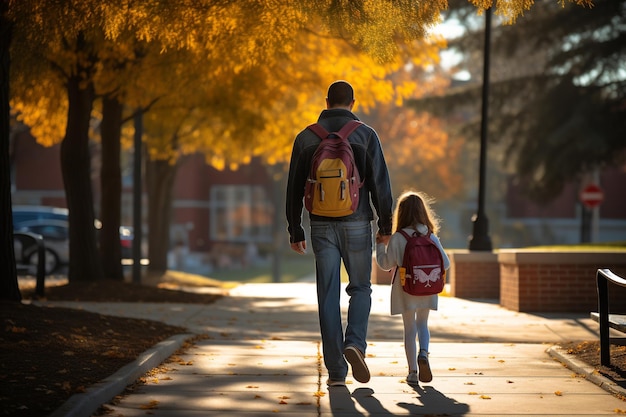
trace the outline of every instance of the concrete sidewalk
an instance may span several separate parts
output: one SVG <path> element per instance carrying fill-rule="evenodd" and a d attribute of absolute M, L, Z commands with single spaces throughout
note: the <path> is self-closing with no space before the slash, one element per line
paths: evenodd
<path fill-rule="evenodd" d="M 149 375 L 144 384 L 115 404 L 106 406 L 114 416 L 211 416 L 232 415 L 248 417 L 278 414 L 288 416 L 384 416 L 407 415 L 468 416 L 590 416 L 613 415 L 626 412 L 626 403 L 607 391 L 620 389 L 597 376 L 579 377 L 552 357 L 567 357 L 551 346 L 560 342 L 598 339 L 598 324 L 581 315 L 516 313 L 502 308 L 494 302 L 441 297 L 439 311 L 431 312 L 430 325 L 431 334 L 430 359 L 434 377 L 433 382 L 413 387 L 405 383 L 407 369 L 402 342 L 402 319 L 389 314 L 389 287 L 373 285 L 373 301 L 368 340 L 367 360 L 372 376 L 370 382 L 361 384 L 349 377 L 347 388 L 325 386 L 327 375 L 322 362 L 315 289 L 312 283 L 289 284 L 246 284 L 233 289 L 230 295 L 211 305 L 116 303 L 48 302 L 47 305 L 60 305 L 112 315 L 156 320 L 188 328 L 191 333 L 208 335 Z M 61 416 L 88 416 L 96 409 L 175 351 L 189 335 L 182 335 L 159 345 L 109 379 L 72 398 L 53 415 Z M 343 310 L 347 310 L 347 296 L 343 293 Z"/>

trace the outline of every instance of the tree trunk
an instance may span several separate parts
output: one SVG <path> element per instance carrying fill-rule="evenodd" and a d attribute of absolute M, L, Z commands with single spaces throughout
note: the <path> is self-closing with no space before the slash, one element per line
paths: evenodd
<path fill-rule="evenodd" d="M 148 269 L 149 274 L 154 275 L 166 273 L 167 268 L 167 256 L 170 244 L 170 228 L 172 205 L 173 184 L 179 164 L 170 164 L 169 161 L 159 160 L 154 161 L 146 158 L 146 178 L 148 201 L 148 227 L 149 231 L 148 242 L 148 257 L 150 261 Z"/>
<path fill-rule="evenodd" d="M 121 196 L 122 188 L 120 156 L 121 150 L 120 144 L 123 106 L 116 98 L 106 97 L 103 100 L 103 110 L 101 130 L 102 147 L 101 188 L 101 201 L 100 218 L 102 225 L 100 232 L 100 250 L 104 275 L 105 278 L 120 281 L 124 279 L 121 261 L 121 250 L 119 230 L 121 219 Z"/>
<path fill-rule="evenodd" d="M 8 0 L 1 0 L 0 5 L 0 248 L 0 295 L 0 300 L 21 301 L 21 296 L 18 285 L 14 252 L 11 189 L 9 148 L 10 138 L 9 140 L 10 131 L 9 122 L 10 118 L 9 93 L 9 78 L 10 58 L 9 53 L 11 34 L 11 24 L 6 17 L 8 6 Z"/>
<path fill-rule="evenodd" d="M 267 170 L 269 177 L 273 180 L 271 189 L 274 212 L 272 228 L 273 243 L 272 270 L 272 282 L 282 282 L 282 261 L 287 243 L 289 238 L 284 225 L 284 209 L 286 200 L 286 196 L 285 192 L 287 183 L 287 175 L 285 165 L 278 164 L 273 166 L 268 165 Z"/>
<path fill-rule="evenodd" d="M 102 265 L 97 246 L 91 177 L 91 167 L 89 145 L 89 126 L 94 97 L 94 88 L 92 83 L 83 79 L 78 75 L 72 75 L 67 82 L 67 86 L 69 105 L 66 134 L 61 145 L 61 165 L 69 213 L 70 254 L 68 277 L 69 282 L 101 280 L 103 277 Z M 76 72 L 80 74 L 85 69 L 79 68 Z"/>

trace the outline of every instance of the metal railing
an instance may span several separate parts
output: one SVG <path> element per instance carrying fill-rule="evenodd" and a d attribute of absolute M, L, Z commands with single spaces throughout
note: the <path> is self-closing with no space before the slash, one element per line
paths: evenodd
<path fill-rule="evenodd" d="M 34 246 L 36 246 L 38 261 L 36 267 L 36 286 L 35 293 L 37 297 L 44 297 L 45 291 L 45 258 L 46 254 L 44 241 L 41 235 L 28 232 L 14 232 L 13 234 L 14 238 L 20 242 L 20 254 L 16 253 L 16 259 L 18 262 L 18 272 L 21 271 L 20 265 L 28 265 L 28 258 L 31 253 L 30 249 Z"/>
<path fill-rule="evenodd" d="M 626 279 L 623 278 L 615 274 L 608 269 L 598 269 L 596 274 L 598 297 L 598 309 L 600 333 L 600 354 L 601 364 L 605 366 L 610 366 L 610 339 L 609 332 L 610 328 L 609 323 L 609 284 L 616 285 L 626 288 Z"/>

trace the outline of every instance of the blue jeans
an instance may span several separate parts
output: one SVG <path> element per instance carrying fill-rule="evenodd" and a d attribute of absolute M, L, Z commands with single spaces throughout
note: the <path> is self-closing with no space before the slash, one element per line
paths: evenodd
<path fill-rule="evenodd" d="M 331 379 L 342 379 L 346 377 L 348 369 L 347 363 L 343 356 L 343 349 L 348 346 L 355 346 L 364 354 L 366 350 L 366 337 L 371 304 L 372 229 L 370 221 L 311 221 L 311 239 L 316 265 L 316 275 L 319 319 L 323 346 L 324 363 Z M 342 258 L 349 277 L 346 293 L 350 296 L 346 330 L 344 336 L 340 305 L 340 271 Z"/>

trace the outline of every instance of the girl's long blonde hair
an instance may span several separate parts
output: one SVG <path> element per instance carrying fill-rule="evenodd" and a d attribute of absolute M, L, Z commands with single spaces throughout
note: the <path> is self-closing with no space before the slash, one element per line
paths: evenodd
<path fill-rule="evenodd" d="M 402 195 L 398 198 L 398 202 L 394 211 L 393 222 L 393 233 L 404 228 L 412 228 L 416 229 L 419 223 L 424 224 L 432 234 L 437 235 L 439 230 L 439 219 L 435 212 L 431 209 L 431 203 L 435 201 L 425 193 L 410 190 L 402 193 Z"/>

